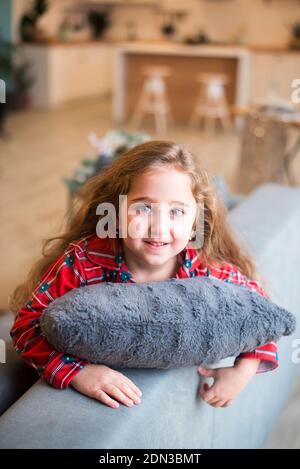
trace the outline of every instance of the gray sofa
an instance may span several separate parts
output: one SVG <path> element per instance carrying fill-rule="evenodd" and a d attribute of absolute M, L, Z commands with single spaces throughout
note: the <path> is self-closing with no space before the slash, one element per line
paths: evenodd
<path fill-rule="evenodd" d="M 0 365 L 1 400 L 8 408 L 0 419 L 0 448 L 95 448 L 99 449 L 126 448 L 175 448 L 179 449 L 200 448 L 259 448 L 264 447 L 284 404 L 288 399 L 298 367 L 292 360 L 292 342 L 300 333 L 298 320 L 298 329 L 292 337 L 285 337 L 279 343 L 280 366 L 274 371 L 256 376 L 230 408 L 216 409 L 201 401 L 197 395 L 200 381 L 195 367 L 165 370 L 143 369 L 132 369 L 120 370 L 133 380 L 143 392 L 141 404 L 130 409 L 122 405 L 117 409 L 112 409 L 80 394 L 71 388 L 63 391 L 54 389 L 40 380 L 32 384 L 35 378 L 11 351 L 8 355 L 8 363 Z M 231 224 L 256 260 L 261 275 L 265 281 L 265 286 L 274 301 L 291 310 L 300 318 L 300 189 L 269 184 L 260 187 L 236 206 L 229 214 Z M 226 362 L 218 365 L 230 364 L 234 360 L 229 358 Z"/>

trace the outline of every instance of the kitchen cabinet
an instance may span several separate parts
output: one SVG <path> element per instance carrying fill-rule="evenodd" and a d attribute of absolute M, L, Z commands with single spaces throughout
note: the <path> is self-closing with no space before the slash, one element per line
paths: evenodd
<path fill-rule="evenodd" d="M 113 71 L 113 63 L 114 47 L 109 44 L 101 44 L 85 43 L 87 44 L 43 45 L 30 45 L 22 46 L 23 55 L 32 65 L 32 70 L 35 80 L 31 93 L 33 105 L 38 108 L 51 109 L 75 99 L 85 98 L 93 96 L 102 96 L 111 93 L 112 89 Z"/>

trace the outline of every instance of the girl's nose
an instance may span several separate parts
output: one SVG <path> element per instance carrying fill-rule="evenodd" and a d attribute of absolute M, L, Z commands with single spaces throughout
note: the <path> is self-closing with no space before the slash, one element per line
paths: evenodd
<path fill-rule="evenodd" d="M 155 213 L 151 214 L 151 237 L 157 237 L 155 238 L 165 239 L 169 237 L 170 229 L 170 221 L 167 215 L 164 210 L 157 210 Z"/>

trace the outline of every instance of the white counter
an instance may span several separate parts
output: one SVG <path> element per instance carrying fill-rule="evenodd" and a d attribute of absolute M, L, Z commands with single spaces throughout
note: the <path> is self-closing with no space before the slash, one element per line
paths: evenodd
<path fill-rule="evenodd" d="M 127 52 L 140 54 L 141 53 L 145 54 L 174 55 L 213 57 L 222 57 L 235 58 L 248 57 L 250 53 L 249 49 L 245 47 L 235 46 L 202 45 L 186 45 L 181 43 L 177 43 L 165 41 L 146 41 L 142 42 L 125 42 L 118 45 L 116 44 L 117 49 L 125 54 Z"/>

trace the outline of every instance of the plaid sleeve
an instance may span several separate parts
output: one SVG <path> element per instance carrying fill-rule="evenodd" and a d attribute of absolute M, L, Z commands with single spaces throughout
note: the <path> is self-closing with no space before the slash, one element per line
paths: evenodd
<path fill-rule="evenodd" d="M 54 349 L 43 334 L 40 328 L 39 319 L 44 310 L 50 302 L 66 293 L 72 289 L 78 287 L 85 285 L 86 281 L 84 276 L 84 272 L 73 248 L 66 252 L 50 266 L 38 285 L 32 293 L 27 303 L 19 310 L 14 323 L 10 332 L 16 351 L 21 355 L 25 362 L 35 368 L 41 377 L 54 387 L 60 389 L 66 388 L 74 377 L 84 366 L 87 362 L 77 357 L 60 353 Z"/>
<path fill-rule="evenodd" d="M 278 347 L 276 342 L 272 341 L 259 347 L 252 351 L 242 353 L 236 358 L 239 359 L 243 358 L 254 359 L 261 359 L 256 373 L 260 373 L 273 370 L 278 367 Z M 211 275 L 223 280 L 227 282 L 245 286 L 267 298 L 269 297 L 260 284 L 256 280 L 252 280 L 248 278 L 239 271 L 238 268 L 231 264 L 227 264 L 219 268 L 211 269 Z"/>

